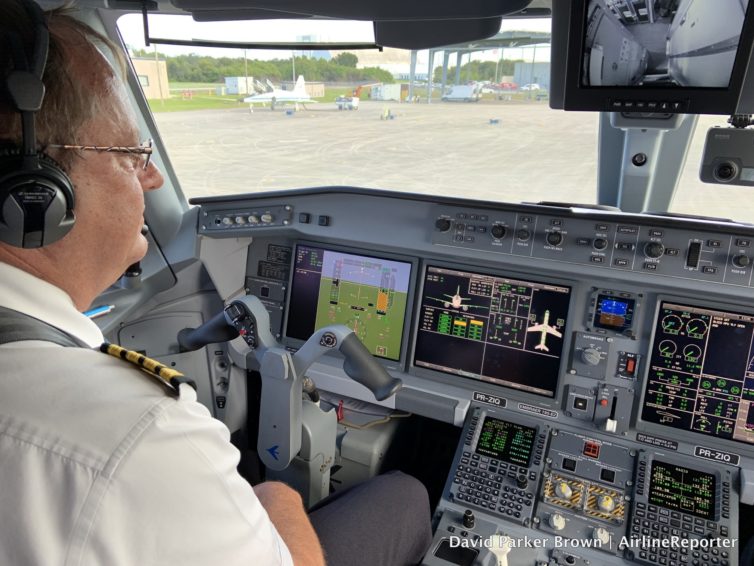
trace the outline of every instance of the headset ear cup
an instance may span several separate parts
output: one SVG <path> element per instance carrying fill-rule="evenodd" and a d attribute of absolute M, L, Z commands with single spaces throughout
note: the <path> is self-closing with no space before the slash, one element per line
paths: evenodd
<path fill-rule="evenodd" d="M 4 151 L 5 156 L 0 157 L 0 241 L 17 247 L 36 248 L 48 245 L 61 239 L 72 229 L 75 221 L 74 207 L 75 203 L 72 183 L 67 175 L 52 158 L 44 154 L 39 154 L 40 169 L 23 169 L 23 161 L 18 151 Z"/>

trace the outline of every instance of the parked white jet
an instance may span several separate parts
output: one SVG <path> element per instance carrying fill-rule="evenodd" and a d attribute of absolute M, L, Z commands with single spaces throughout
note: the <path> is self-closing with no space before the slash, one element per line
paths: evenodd
<path fill-rule="evenodd" d="M 267 92 L 250 96 L 243 100 L 251 105 L 258 104 L 269 104 L 274 111 L 276 105 L 285 104 L 304 105 L 308 103 L 316 103 L 317 101 L 312 99 L 306 91 L 305 86 L 305 81 L 303 75 L 299 75 L 293 90 L 284 90 L 275 88 L 268 80 L 267 83 L 273 90 Z"/>
<path fill-rule="evenodd" d="M 547 334 L 551 334 L 561 339 L 562 335 L 556 328 L 557 327 L 549 325 L 549 321 L 550 313 L 547 309 L 544 314 L 544 319 L 541 324 L 537 324 L 527 328 L 527 332 L 541 332 L 541 336 L 539 344 L 533 349 L 548 352 L 549 350 L 546 345 Z"/>

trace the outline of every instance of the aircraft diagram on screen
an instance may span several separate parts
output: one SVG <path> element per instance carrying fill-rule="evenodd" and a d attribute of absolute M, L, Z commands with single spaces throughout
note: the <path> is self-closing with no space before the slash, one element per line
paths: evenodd
<path fill-rule="evenodd" d="M 476 305 L 465 304 L 464 301 L 470 301 L 471 298 L 461 296 L 460 293 L 460 285 L 458 285 L 455 295 L 443 294 L 443 299 L 432 297 L 427 297 L 428 299 L 441 302 L 445 308 L 449 308 L 460 309 L 467 312 L 470 308 L 487 308 L 487 307 Z"/>
<path fill-rule="evenodd" d="M 541 350 L 547 352 L 550 350 L 546 345 L 547 335 L 550 334 L 558 338 L 562 338 L 562 333 L 558 331 L 557 327 L 549 325 L 550 310 L 545 310 L 544 317 L 542 324 L 536 324 L 527 328 L 526 332 L 541 332 L 540 343 L 534 347 L 535 350 Z"/>

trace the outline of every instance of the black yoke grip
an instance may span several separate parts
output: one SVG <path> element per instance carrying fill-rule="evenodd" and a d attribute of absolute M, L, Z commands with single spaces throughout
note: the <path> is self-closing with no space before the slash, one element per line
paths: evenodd
<path fill-rule="evenodd" d="M 365 386 L 373 393 L 376 399 L 380 401 L 388 398 L 396 393 L 402 387 L 402 380 L 392 377 L 376 359 L 370 353 L 355 334 L 351 333 L 341 342 L 339 350 L 345 357 L 344 370 L 351 378 Z"/>
<path fill-rule="evenodd" d="M 179 331 L 177 338 L 181 352 L 193 351 L 201 348 L 211 343 L 221 343 L 234 339 L 239 335 L 237 330 L 227 322 L 224 311 L 220 311 L 219 313 L 197 328 L 196 329 L 188 328 Z"/>

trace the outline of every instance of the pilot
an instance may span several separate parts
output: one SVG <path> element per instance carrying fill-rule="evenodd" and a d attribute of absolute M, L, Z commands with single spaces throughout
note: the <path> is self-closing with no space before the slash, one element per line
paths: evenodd
<path fill-rule="evenodd" d="M 123 360 L 99 352 L 103 334 L 81 311 L 148 250 L 142 231 L 145 192 L 159 189 L 164 179 L 139 140 L 139 132 L 120 77 L 121 56 L 108 40 L 59 9 L 45 14 L 29 0 L 1 0 L 0 11 L 0 311 L 0 564 L 141 565 L 322 565 L 394 565 L 419 563 L 431 539 L 427 493 L 418 481 L 401 473 L 387 474 L 335 496 L 308 515 L 297 492 L 281 483 L 267 482 L 253 487 L 237 473 L 239 454 L 229 441 L 229 430 L 212 418 L 186 382 L 169 388 Z M 48 27 L 50 46 L 43 77 L 46 92 L 41 110 L 34 115 L 35 72 L 41 71 Z M 50 195 L 66 208 L 63 218 L 46 218 L 33 203 Z M 46 245 L 34 237 L 40 225 L 58 240 Z M 113 69 L 101 50 L 109 50 L 118 63 Z"/>

